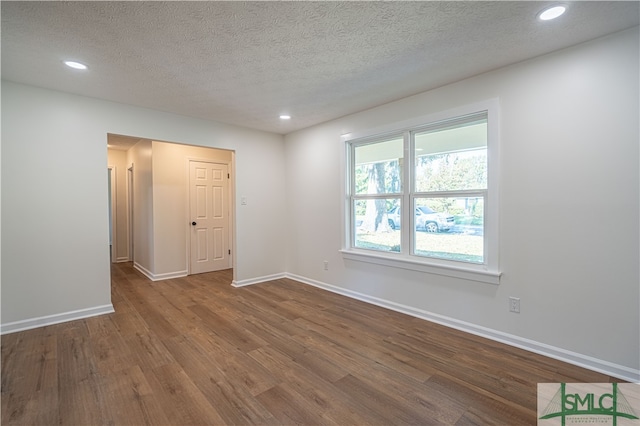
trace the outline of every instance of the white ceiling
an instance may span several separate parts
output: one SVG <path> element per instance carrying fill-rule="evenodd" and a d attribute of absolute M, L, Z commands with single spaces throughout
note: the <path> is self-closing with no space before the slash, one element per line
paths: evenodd
<path fill-rule="evenodd" d="M 639 2 L 565 2 L 569 11 L 556 21 L 540 22 L 535 17 L 549 2 L 174 2 L 1 2 L 2 79 L 283 134 L 379 105 L 639 24 Z M 61 62 L 68 58 L 86 63 L 90 70 L 81 72 L 66 68 Z M 292 114 L 292 120 L 282 123 L 278 117 L 282 113 Z"/>

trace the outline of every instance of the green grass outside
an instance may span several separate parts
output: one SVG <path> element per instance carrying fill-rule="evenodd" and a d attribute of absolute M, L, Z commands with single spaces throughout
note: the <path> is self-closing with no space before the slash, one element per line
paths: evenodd
<path fill-rule="evenodd" d="M 457 234 L 416 232 L 416 254 L 421 256 L 475 263 L 483 263 L 483 236 L 478 236 Z M 400 231 L 396 230 L 391 232 L 371 233 L 356 234 L 356 247 L 359 248 L 375 250 L 386 252 L 400 252 Z"/>

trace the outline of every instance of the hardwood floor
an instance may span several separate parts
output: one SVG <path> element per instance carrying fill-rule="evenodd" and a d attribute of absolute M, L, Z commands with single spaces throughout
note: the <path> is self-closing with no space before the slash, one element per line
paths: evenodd
<path fill-rule="evenodd" d="M 536 383 L 541 382 L 606 382 L 615 380 L 604 375 L 285 279 L 235 289 L 230 286 L 231 270 L 151 283 L 128 264 L 115 264 L 112 269 L 112 296 L 115 313 L 2 336 L 2 424 L 65 425 L 307 424 L 368 425 L 411 424 L 487 424 L 516 425 L 536 423 Z"/>

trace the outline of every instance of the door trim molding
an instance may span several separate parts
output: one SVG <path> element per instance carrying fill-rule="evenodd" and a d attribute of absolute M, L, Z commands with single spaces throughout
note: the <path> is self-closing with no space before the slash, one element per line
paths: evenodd
<path fill-rule="evenodd" d="M 127 169 L 127 237 L 128 241 L 127 250 L 127 261 L 135 262 L 134 255 L 134 210 L 133 212 L 134 206 L 133 200 L 134 194 L 134 163 L 132 163 Z"/>

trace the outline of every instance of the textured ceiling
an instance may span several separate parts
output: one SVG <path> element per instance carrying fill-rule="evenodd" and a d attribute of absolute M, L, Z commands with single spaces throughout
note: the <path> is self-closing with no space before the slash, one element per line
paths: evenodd
<path fill-rule="evenodd" d="M 283 134 L 366 109 L 639 24 L 639 2 L 567 2 L 568 13 L 553 22 L 536 21 L 537 13 L 552 2 L 112 2 L 1 2 L 2 79 Z M 61 62 L 71 58 L 88 64 L 90 70 L 83 72 L 67 69 Z M 282 113 L 292 114 L 292 120 L 282 123 L 277 116 Z"/>

